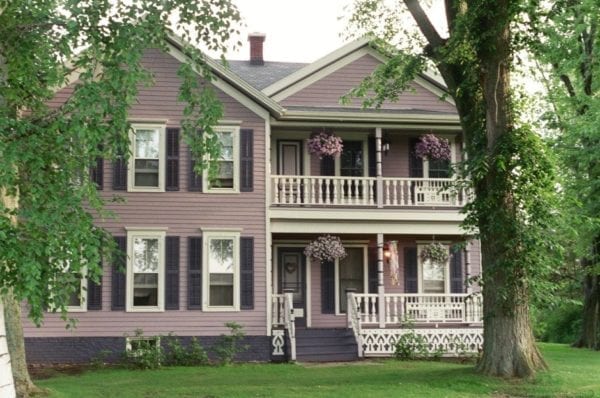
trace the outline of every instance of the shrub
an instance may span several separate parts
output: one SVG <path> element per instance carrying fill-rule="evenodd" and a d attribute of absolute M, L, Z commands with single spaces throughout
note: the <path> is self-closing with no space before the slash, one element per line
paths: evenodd
<path fill-rule="evenodd" d="M 237 354 L 245 351 L 248 349 L 248 345 L 242 345 L 241 342 L 245 336 L 242 326 L 235 322 L 228 322 L 224 325 L 230 329 L 229 335 L 221 335 L 220 337 L 213 347 L 213 350 L 222 365 L 231 364 L 235 358 Z"/>
<path fill-rule="evenodd" d="M 413 360 L 417 358 L 426 358 L 429 356 L 428 347 L 428 343 L 424 337 L 415 333 L 413 329 L 409 332 L 400 336 L 395 345 L 394 356 L 396 359 L 403 360 Z"/>
<path fill-rule="evenodd" d="M 141 329 L 136 329 L 133 337 L 125 336 L 127 340 L 127 346 L 123 356 L 122 362 L 129 367 L 140 369 L 155 369 L 160 368 L 164 361 L 164 353 L 160 343 L 160 336 L 146 337 Z"/>
<path fill-rule="evenodd" d="M 167 351 L 165 357 L 165 363 L 170 366 L 196 366 L 208 364 L 208 357 L 206 352 L 202 346 L 195 337 L 192 338 L 190 344 L 186 347 L 183 346 L 178 338 L 172 334 L 168 335 L 166 342 Z"/>
<path fill-rule="evenodd" d="M 544 342 L 549 342 L 571 344 L 577 340 L 581 332 L 582 322 L 582 303 L 573 300 L 569 300 L 556 305 L 548 305 L 542 308 L 536 308 L 532 311 L 534 320 L 534 332 L 537 339 Z"/>

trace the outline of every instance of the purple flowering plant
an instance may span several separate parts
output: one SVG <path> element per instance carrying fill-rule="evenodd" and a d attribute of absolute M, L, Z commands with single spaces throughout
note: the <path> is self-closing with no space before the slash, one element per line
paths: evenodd
<path fill-rule="evenodd" d="M 327 234 L 320 236 L 315 240 L 313 241 L 305 248 L 304 253 L 307 257 L 321 261 L 334 261 L 346 257 L 346 251 L 339 237 Z"/>
<path fill-rule="evenodd" d="M 331 132 L 321 131 L 312 134 L 307 142 L 309 152 L 321 158 L 325 156 L 339 156 L 341 153 L 343 148 L 342 139 Z"/>
<path fill-rule="evenodd" d="M 449 142 L 447 139 L 438 137 L 433 134 L 425 134 L 421 136 L 415 148 L 415 152 L 418 157 L 422 159 L 439 160 L 450 160 L 451 156 L 451 152 Z"/>

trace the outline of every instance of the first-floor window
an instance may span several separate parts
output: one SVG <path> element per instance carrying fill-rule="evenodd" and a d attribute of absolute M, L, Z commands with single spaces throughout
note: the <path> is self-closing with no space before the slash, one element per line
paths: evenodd
<path fill-rule="evenodd" d="M 419 257 L 420 268 L 419 272 L 420 276 L 420 293 L 442 294 L 449 291 L 449 265 L 448 261 L 444 263 L 435 262 L 429 259 L 423 260 L 420 255 L 420 251 L 421 247 L 419 247 Z"/>
<path fill-rule="evenodd" d="M 221 309 L 239 310 L 239 233 L 226 231 L 203 231 L 205 245 L 204 266 L 206 278 L 204 304 L 206 309 L 223 310 Z"/>
<path fill-rule="evenodd" d="M 141 310 L 162 310 L 164 306 L 163 290 L 164 282 L 164 243 L 165 233 L 153 231 L 137 231 L 128 233 L 128 247 L 130 247 L 128 272 L 128 308 L 130 311 Z"/>
<path fill-rule="evenodd" d="M 85 276 L 85 270 L 83 275 L 80 276 L 80 282 L 78 287 L 75 291 L 70 294 L 69 299 L 67 306 L 67 310 L 71 312 L 75 312 L 86 311 L 87 307 L 86 300 L 86 289 L 87 279 Z"/>
<path fill-rule="evenodd" d="M 356 293 L 364 293 L 367 288 L 366 261 L 365 257 L 366 251 L 364 247 L 346 247 L 346 257 L 337 261 L 337 282 L 338 313 L 346 313 L 347 309 L 347 292 L 349 288 Z"/>

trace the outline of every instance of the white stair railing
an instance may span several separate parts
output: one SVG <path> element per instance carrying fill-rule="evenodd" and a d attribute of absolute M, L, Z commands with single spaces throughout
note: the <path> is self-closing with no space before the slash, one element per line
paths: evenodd
<path fill-rule="evenodd" d="M 361 327 L 360 310 L 358 302 L 357 304 L 355 293 L 347 293 L 347 323 L 348 327 L 352 330 L 357 344 L 358 350 L 358 356 L 359 358 L 363 357 L 363 351 L 361 333 Z"/>
<path fill-rule="evenodd" d="M 290 360 L 295 362 L 296 358 L 296 348 L 295 325 L 295 320 L 293 304 L 293 293 L 284 293 L 284 304 L 285 328 L 288 332 L 290 343 Z"/>

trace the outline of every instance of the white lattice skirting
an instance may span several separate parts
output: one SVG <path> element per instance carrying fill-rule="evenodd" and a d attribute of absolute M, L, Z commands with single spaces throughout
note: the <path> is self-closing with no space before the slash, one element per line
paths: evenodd
<path fill-rule="evenodd" d="M 361 332 L 361 338 L 364 356 L 389 356 L 393 354 L 395 344 L 401 335 L 406 334 L 413 333 L 424 337 L 428 345 L 429 352 L 443 351 L 445 355 L 454 355 L 458 356 L 468 354 L 475 354 L 482 349 L 483 339 L 483 328 L 444 328 L 442 329 L 363 329 Z"/>

